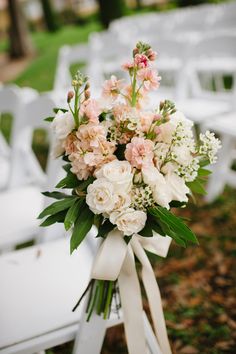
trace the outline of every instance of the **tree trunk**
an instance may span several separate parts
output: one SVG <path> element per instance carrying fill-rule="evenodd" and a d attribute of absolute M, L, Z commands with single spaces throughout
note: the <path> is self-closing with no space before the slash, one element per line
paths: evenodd
<path fill-rule="evenodd" d="M 100 17 L 101 21 L 105 28 L 107 28 L 108 27 L 110 22 L 115 19 L 123 16 L 125 12 L 125 4 L 123 0 L 97 0 L 99 5 L 100 11 Z"/>
<path fill-rule="evenodd" d="M 44 16 L 45 23 L 48 31 L 53 32 L 57 30 L 59 26 L 58 27 L 58 22 L 56 16 L 56 15 L 52 7 L 50 0 L 41 0 Z"/>
<path fill-rule="evenodd" d="M 10 20 L 9 38 L 10 44 L 9 49 L 9 53 L 11 58 L 17 58 L 24 57 L 30 55 L 34 52 L 33 45 L 30 37 L 25 19 L 20 5 L 18 0 L 8 0 L 8 8 Z"/>

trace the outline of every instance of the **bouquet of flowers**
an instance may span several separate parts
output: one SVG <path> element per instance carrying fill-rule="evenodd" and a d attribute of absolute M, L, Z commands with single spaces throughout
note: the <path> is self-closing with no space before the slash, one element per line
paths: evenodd
<path fill-rule="evenodd" d="M 148 251 L 166 257 L 171 238 L 180 246 L 186 246 L 189 242 L 197 244 L 197 238 L 181 219 L 173 214 L 172 208 L 184 207 L 193 193 L 205 194 L 204 184 L 209 172 L 205 166 L 216 161 L 216 155 L 221 143 L 209 130 L 195 141 L 192 129 L 194 124 L 175 108 L 174 103 L 168 100 L 161 102 L 155 110 L 148 110 L 148 95 L 150 91 L 158 89 L 161 79 L 153 64 L 156 58 L 156 52 L 147 44 L 138 42 L 133 51 L 132 60 L 122 66 L 129 76 L 129 84 L 113 76 L 104 82 L 101 98 L 97 100 L 91 98 L 89 81 L 87 77 L 78 72 L 72 82 L 73 90 L 69 91 L 67 96 L 68 110 L 55 109 L 56 116 L 45 119 L 51 123 L 55 138 L 54 155 L 66 161 L 65 167 L 66 177 L 57 184 L 56 188 L 72 190 L 70 194 L 55 192 L 45 192 L 46 196 L 58 199 L 41 213 L 39 218 L 46 218 L 41 225 L 47 226 L 57 222 L 63 222 L 66 230 L 71 230 L 70 252 L 74 251 L 84 239 L 93 225 L 97 226 L 97 237 L 101 237 L 102 241 L 94 263 L 91 282 L 86 290 L 91 289 L 88 304 L 88 320 L 94 310 L 105 318 L 109 316 L 112 300 L 117 297 L 118 285 L 124 316 L 129 353 L 144 353 L 144 344 L 136 342 L 142 340 L 142 326 L 140 318 L 141 304 L 140 290 L 135 269 L 134 254 L 142 265 L 142 277 L 150 304 L 155 330 L 163 353 L 171 353 L 163 323 L 164 319 L 158 304 L 158 291 L 154 275 L 148 259 Z M 131 310 L 137 334 L 135 339 L 130 327 L 129 314 Z"/>

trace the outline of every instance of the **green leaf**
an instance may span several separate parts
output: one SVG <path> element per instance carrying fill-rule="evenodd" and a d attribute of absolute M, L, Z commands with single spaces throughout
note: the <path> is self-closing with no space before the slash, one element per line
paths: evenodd
<path fill-rule="evenodd" d="M 94 215 L 87 205 L 83 203 L 82 207 L 82 211 L 76 221 L 70 242 L 70 250 L 71 254 L 75 249 L 77 249 L 80 244 L 83 240 L 91 228 L 93 224 Z"/>
<path fill-rule="evenodd" d="M 44 227 L 49 226 L 57 222 L 64 222 L 65 217 L 66 215 L 66 211 L 63 211 L 59 212 L 55 214 L 50 216 L 43 221 L 40 225 L 40 226 Z"/>
<path fill-rule="evenodd" d="M 58 199 L 58 200 L 70 197 L 71 196 L 66 195 L 65 193 L 57 192 L 58 191 L 51 192 L 45 191 L 47 192 L 42 192 L 43 195 L 50 198 Z"/>
<path fill-rule="evenodd" d="M 55 117 L 51 116 L 46 118 L 43 120 L 47 122 L 52 122 L 53 121 Z"/>
<path fill-rule="evenodd" d="M 150 222 L 146 222 L 146 224 L 144 228 L 139 232 L 139 235 L 146 237 L 153 237 L 153 233 L 151 224 Z"/>
<path fill-rule="evenodd" d="M 157 218 L 161 224 L 162 228 L 164 225 L 166 233 L 168 235 L 171 237 L 175 236 L 175 237 L 183 240 L 189 242 L 189 241 L 193 243 L 198 244 L 198 241 L 195 235 L 185 224 L 182 220 L 173 214 L 168 210 L 165 208 L 158 206 L 159 207 L 149 209 L 149 213 Z"/>
<path fill-rule="evenodd" d="M 200 168 L 199 168 L 198 172 L 198 176 L 205 177 L 213 173 L 212 172 L 212 171 L 206 169 Z"/>
<path fill-rule="evenodd" d="M 55 202 L 47 207 L 42 211 L 38 217 L 40 219 L 48 215 L 53 215 L 63 210 L 70 208 L 70 207 L 74 202 L 77 197 L 71 196 L 59 201 Z"/>
<path fill-rule="evenodd" d="M 67 164 L 62 166 L 63 169 L 68 173 L 69 172 L 71 168 L 71 164 L 69 163 Z"/>
<path fill-rule="evenodd" d="M 76 175 L 69 171 L 67 174 L 67 176 L 60 181 L 56 186 L 56 188 L 74 188 L 78 186 L 79 185 L 79 181 Z"/>
<path fill-rule="evenodd" d="M 194 194 L 195 193 L 202 195 L 206 195 L 208 193 L 205 190 L 205 189 L 199 178 L 197 178 L 192 182 L 186 182 L 186 184 Z"/>
<path fill-rule="evenodd" d="M 57 111 L 62 111 L 64 113 L 68 112 L 68 110 L 63 108 L 55 108 L 54 107 L 53 112 L 57 114 L 59 112 Z"/>
<path fill-rule="evenodd" d="M 68 210 L 66 214 L 66 216 L 64 222 L 65 229 L 68 230 L 70 229 L 76 220 L 80 212 L 83 201 L 82 199 L 77 199 Z"/>
<path fill-rule="evenodd" d="M 78 187 L 75 189 L 78 189 L 82 191 L 87 189 L 88 185 L 92 183 L 94 183 L 92 182 L 96 179 L 94 177 L 90 176 L 87 180 L 81 181 L 79 181 Z"/>
<path fill-rule="evenodd" d="M 115 225 L 110 222 L 109 219 L 106 219 L 100 226 L 98 230 L 97 238 L 98 237 L 102 237 L 104 238 L 110 231 L 114 229 Z"/>
<path fill-rule="evenodd" d="M 174 208 L 178 208 L 186 206 L 186 202 L 181 202 L 173 200 L 174 201 L 171 201 L 169 205 L 170 205 L 171 209 L 173 207 Z"/>
<path fill-rule="evenodd" d="M 202 167 L 206 166 L 210 164 L 210 162 L 207 158 L 207 160 L 200 160 L 199 165 L 200 163 L 200 167 Z"/>

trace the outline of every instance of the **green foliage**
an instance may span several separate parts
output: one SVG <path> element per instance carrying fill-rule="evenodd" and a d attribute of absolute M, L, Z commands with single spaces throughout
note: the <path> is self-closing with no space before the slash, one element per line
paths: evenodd
<path fill-rule="evenodd" d="M 51 215 L 44 220 L 40 225 L 40 226 L 44 227 L 49 226 L 57 222 L 61 223 L 64 222 L 65 217 L 67 212 L 67 210 L 63 210 L 59 212 L 52 215 Z"/>
<path fill-rule="evenodd" d="M 81 210 L 81 208 L 83 203 L 83 199 L 77 199 L 68 210 L 65 217 L 64 224 L 65 228 L 67 231 L 72 227 L 76 220 Z"/>
<path fill-rule="evenodd" d="M 80 182 L 78 179 L 75 174 L 74 174 L 70 171 L 68 171 L 67 174 L 67 176 L 60 181 L 56 186 L 56 188 L 74 188 L 78 186 Z"/>
<path fill-rule="evenodd" d="M 33 33 L 32 38 L 38 54 L 36 58 L 31 62 L 27 68 L 14 82 L 20 86 L 28 86 L 40 91 L 50 91 L 53 87 L 58 51 L 60 47 L 66 44 L 71 45 L 87 41 L 89 34 L 92 32 L 100 30 L 100 26 L 97 21 L 80 27 L 78 26 L 66 26 L 54 33 L 42 32 Z"/>
<path fill-rule="evenodd" d="M 59 212 L 70 208 L 71 206 L 77 198 L 76 196 L 71 196 L 69 197 L 68 197 L 59 201 L 55 202 L 47 207 L 42 211 L 38 217 L 40 219 L 41 219 L 46 216 L 51 215 L 53 215 Z"/>
<path fill-rule="evenodd" d="M 102 238 L 106 237 L 109 232 L 113 230 L 115 226 L 108 220 L 110 219 L 107 219 L 99 226 L 98 231 L 97 237 L 104 237 Z"/>
<path fill-rule="evenodd" d="M 42 192 L 43 195 L 50 198 L 59 199 L 57 200 L 63 199 L 69 197 L 69 196 L 64 193 L 58 192 L 57 191 L 51 192 L 45 191 L 47 192 Z"/>
<path fill-rule="evenodd" d="M 75 249 L 77 249 L 80 244 L 83 240 L 93 225 L 94 215 L 87 205 L 86 203 L 83 203 L 80 210 L 82 210 L 76 220 L 70 242 L 70 250 L 71 254 Z"/>
<path fill-rule="evenodd" d="M 191 242 L 195 244 L 199 244 L 196 237 L 192 231 L 186 226 L 182 220 L 173 214 L 168 210 L 165 208 L 159 206 L 155 208 L 149 208 L 148 211 L 155 219 L 156 221 L 160 226 L 165 234 L 173 238 L 176 242 L 178 244 L 182 246 L 186 246 L 187 243 Z"/>

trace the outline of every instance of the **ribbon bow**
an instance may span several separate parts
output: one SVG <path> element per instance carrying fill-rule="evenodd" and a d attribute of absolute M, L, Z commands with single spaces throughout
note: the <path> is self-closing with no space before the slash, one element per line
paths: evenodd
<path fill-rule="evenodd" d="M 141 291 L 137 273 L 136 271 L 134 255 L 138 258 L 142 266 L 141 276 L 148 299 L 155 332 L 159 344 L 163 354 L 171 354 L 170 345 L 168 339 L 159 288 L 150 262 L 144 250 L 149 251 L 159 256 L 166 257 L 171 242 L 171 238 L 167 236 L 163 237 L 155 233 L 153 237 L 143 237 L 139 235 L 133 235 L 131 240 L 128 245 L 124 240 L 122 232 L 117 229 L 113 229 L 108 235 L 100 247 L 94 262 L 92 272 L 92 278 L 96 279 L 113 281 L 118 279 L 121 302 L 123 310 L 124 324 L 129 354 L 142 354 L 147 353 L 142 312 L 143 314 Z"/>

